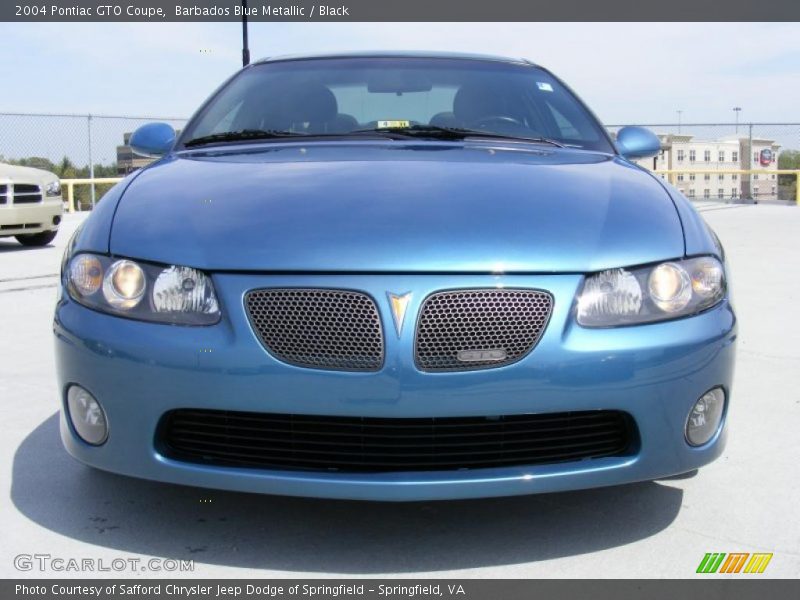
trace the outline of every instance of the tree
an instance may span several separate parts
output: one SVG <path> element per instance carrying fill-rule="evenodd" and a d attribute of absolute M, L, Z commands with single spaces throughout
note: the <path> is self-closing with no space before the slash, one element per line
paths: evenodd
<path fill-rule="evenodd" d="M 779 182 L 780 197 L 791 200 L 796 199 L 797 189 L 797 175 L 778 175 Z M 778 161 L 778 169 L 792 169 L 796 170 L 800 169 L 800 151 L 796 150 L 785 150 L 779 154 Z"/>

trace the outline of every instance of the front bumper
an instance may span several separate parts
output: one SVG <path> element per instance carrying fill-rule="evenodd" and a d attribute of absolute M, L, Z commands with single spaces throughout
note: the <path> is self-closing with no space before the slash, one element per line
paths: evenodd
<path fill-rule="evenodd" d="M 683 440 L 686 417 L 695 400 L 712 387 L 723 386 L 730 402 L 736 332 L 734 312 L 727 301 L 698 316 L 664 323 L 609 329 L 585 329 L 574 324 L 573 299 L 582 279 L 579 275 L 515 276 L 415 276 L 383 275 L 341 276 L 277 276 L 226 274 L 213 276 L 225 317 L 217 326 L 179 327 L 133 321 L 93 312 L 64 297 L 58 304 L 54 326 L 59 383 L 62 396 L 61 434 L 67 450 L 77 459 L 99 468 L 136 477 L 211 488 L 290 495 L 375 500 L 418 500 L 502 496 L 598 487 L 659 478 L 691 471 L 717 458 L 724 448 L 725 427 L 707 445 L 694 449 Z M 157 451 L 156 428 L 165 411 L 182 408 L 217 409 L 237 411 L 376 417 L 488 416 L 604 409 L 627 411 L 637 423 L 640 441 L 632 455 L 537 466 L 450 471 L 375 474 L 325 473 L 219 467 L 185 463 L 167 458 Z M 253 288 L 298 286 L 361 289 L 376 299 L 384 325 L 386 361 L 382 370 L 374 373 L 333 372 L 295 367 L 279 362 L 264 350 L 251 328 L 243 308 L 244 293 Z M 501 368 L 459 373 L 421 373 L 413 363 L 414 319 L 426 295 L 444 289 L 500 286 L 550 290 L 556 300 L 550 322 L 537 347 L 520 362 Z M 97 448 L 78 439 L 64 415 L 63 398 L 72 382 L 84 386 L 103 404 L 109 421 L 109 441 Z M 412 293 L 401 337 L 396 336 L 386 292 Z"/>
<path fill-rule="evenodd" d="M 63 203 L 61 197 L 47 197 L 42 202 L 27 204 L 14 204 L 8 203 L 0 204 L 0 236 L 8 236 L 24 234 L 32 234 L 57 230 L 63 214 Z M 58 222 L 53 222 L 56 217 Z"/>

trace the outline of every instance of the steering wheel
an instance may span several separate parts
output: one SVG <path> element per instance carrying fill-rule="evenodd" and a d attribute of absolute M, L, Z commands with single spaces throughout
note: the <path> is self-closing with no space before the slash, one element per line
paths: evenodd
<path fill-rule="evenodd" d="M 512 125 L 518 127 L 524 127 L 523 123 L 519 120 L 513 117 L 505 115 L 489 115 L 477 119 L 470 124 L 479 129 L 491 128 L 492 124 L 498 124 L 502 127 L 504 124 L 505 126 Z"/>

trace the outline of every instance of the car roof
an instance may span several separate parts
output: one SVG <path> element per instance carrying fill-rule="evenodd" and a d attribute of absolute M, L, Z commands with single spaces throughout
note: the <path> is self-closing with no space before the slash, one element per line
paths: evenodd
<path fill-rule="evenodd" d="M 317 59 L 360 58 L 411 58 L 450 59 L 497 62 L 533 65 L 531 61 L 521 58 L 515 58 L 484 54 L 452 52 L 424 51 L 360 51 L 356 52 L 323 53 L 319 54 L 290 54 L 264 58 L 258 60 L 253 64 L 259 64 L 286 61 L 293 61 Z"/>

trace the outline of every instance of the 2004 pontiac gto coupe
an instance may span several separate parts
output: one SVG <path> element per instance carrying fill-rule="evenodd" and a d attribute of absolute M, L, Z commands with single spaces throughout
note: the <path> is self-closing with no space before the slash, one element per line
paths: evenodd
<path fill-rule="evenodd" d="M 582 102 L 550 72 L 523 60 L 464 55 L 375 53 L 360 55 L 286 57 L 262 61 L 242 69 L 210 97 L 178 136 L 166 123 L 145 124 L 130 139 L 135 151 L 162 158 L 125 179 L 106 195 L 67 246 L 54 322 L 64 445 L 74 457 L 97 468 L 165 482 L 265 493 L 354 499 L 409 500 L 497 496 L 578 489 L 655 479 L 695 470 L 723 452 L 737 325 L 727 292 L 724 253 L 717 238 L 679 192 L 630 161 L 659 152 L 658 138 L 640 127 L 623 128 L 613 140 Z"/>

